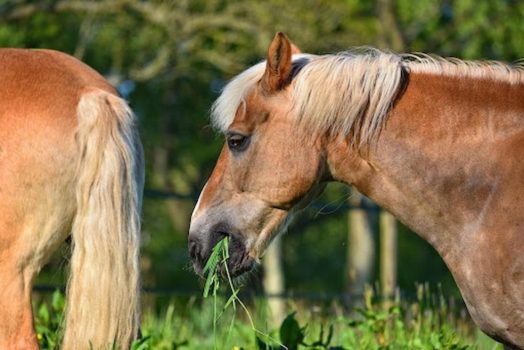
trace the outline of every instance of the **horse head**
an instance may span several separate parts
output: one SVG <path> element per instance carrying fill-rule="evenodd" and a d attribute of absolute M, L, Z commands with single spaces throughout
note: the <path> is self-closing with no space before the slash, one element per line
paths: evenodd
<path fill-rule="evenodd" d="M 190 253 L 196 272 L 200 273 L 215 244 L 225 236 L 230 238 L 230 273 L 238 275 L 250 269 L 259 258 L 271 240 L 289 221 L 292 213 L 308 204 L 323 187 L 322 179 L 325 174 L 325 163 L 322 150 L 322 138 L 307 138 L 299 130 L 294 116 L 291 89 L 294 74 L 307 58 L 299 54 L 283 33 L 277 33 L 268 49 L 267 60 L 247 70 L 227 85 L 213 108 L 213 122 L 225 135 L 226 141 L 213 172 L 201 194 L 192 216 L 189 238 Z"/>

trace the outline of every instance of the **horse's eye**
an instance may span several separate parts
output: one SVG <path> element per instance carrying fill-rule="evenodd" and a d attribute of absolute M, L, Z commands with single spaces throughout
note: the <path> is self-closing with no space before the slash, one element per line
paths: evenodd
<path fill-rule="evenodd" d="M 227 135 L 227 143 L 230 150 L 234 152 L 241 152 L 245 150 L 249 144 L 249 138 L 250 137 L 239 134 L 233 134 L 233 133 Z"/>

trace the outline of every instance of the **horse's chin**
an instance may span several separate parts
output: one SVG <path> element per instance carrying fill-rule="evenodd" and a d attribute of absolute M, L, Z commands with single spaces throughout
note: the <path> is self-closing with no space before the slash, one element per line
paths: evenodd
<path fill-rule="evenodd" d="M 248 273 L 254 269 L 256 265 L 256 264 L 255 260 L 250 257 L 246 255 L 246 260 L 241 263 L 237 265 L 234 265 L 229 268 L 230 272 L 231 278 L 237 278 L 243 276 L 243 275 Z"/>

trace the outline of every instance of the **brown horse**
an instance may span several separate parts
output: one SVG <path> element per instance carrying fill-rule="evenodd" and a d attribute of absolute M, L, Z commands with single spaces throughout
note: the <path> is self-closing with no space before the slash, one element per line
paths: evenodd
<path fill-rule="evenodd" d="M 227 142 L 194 210 L 189 237 L 189 247 L 196 271 L 200 270 L 215 242 L 226 235 L 231 237 L 230 268 L 236 275 L 249 269 L 293 212 L 308 203 L 327 181 L 338 181 L 352 185 L 392 213 L 435 247 L 450 269 L 461 291 L 472 318 L 484 332 L 508 346 L 520 349 L 524 348 L 524 161 L 524 73 L 522 67 L 512 67 L 496 62 L 482 63 L 420 55 L 397 55 L 375 51 L 318 56 L 293 54 L 293 47 L 284 35 L 279 33 L 270 45 L 266 61 L 252 67 L 233 79 L 225 88 L 212 109 L 212 121 L 226 136 Z"/>
<path fill-rule="evenodd" d="M 132 112 L 111 86 L 95 71 L 72 57 L 55 51 L 41 50 L 0 49 L 0 189 L 0 349 L 39 349 L 33 328 L 31 294 L 34 278 L 50 256 L 72 231 L 73 246 L 68 291 L 63 349 L 127 348 L 137 333 L 139 314 L 139 270 L 138 261 L 140 230 L 139 214 L 141 209 L 143 181 L 143 155 Z"/>

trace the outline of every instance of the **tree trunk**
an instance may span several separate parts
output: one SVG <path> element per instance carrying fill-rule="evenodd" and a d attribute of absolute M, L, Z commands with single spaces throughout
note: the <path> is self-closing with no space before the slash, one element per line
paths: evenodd
<path fill-rule="evenodd" d="M 380 22 L 380 34 L 379 38 L 381 47 L 390 49 L 396 52 L 401 52 L 405 50 L 405 44 L 403 36 L 397 22 L 394 7 L 394 3 L 390 0 L 377 0 L 378 15 Z"/>

